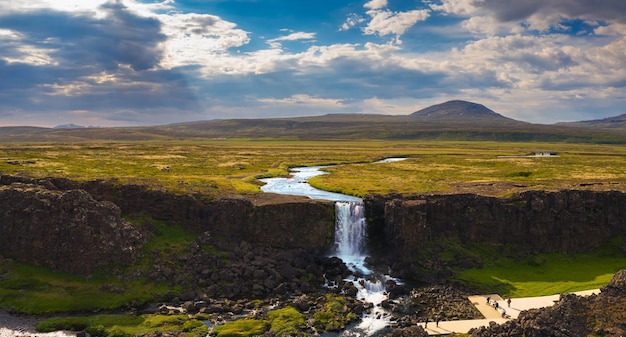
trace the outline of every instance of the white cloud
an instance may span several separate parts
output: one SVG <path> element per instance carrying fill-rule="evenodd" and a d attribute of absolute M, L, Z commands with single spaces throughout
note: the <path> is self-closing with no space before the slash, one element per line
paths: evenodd
<path fill-rule="evenodd" d="M 365 4 L 364 5 L 363 7 L 368 8 L 372 10 L 374 10 L 386 7 L 388 2 L 386 1 L 388 0 L 371 0 Z"/>
<path fill-rule="evenodd" d="M 355 13 L 350 13 L 344 22 L 340 27 L 339 30 L 342 31 L 348 30 L 353 27 L 365 21 L 365 19 L 359 15 Z"/>
<path fill-rule="evenodd" d="M 381 10 L 377 9 L 368 11 L 367 13 L 372 19 L 364 29 L 365 34 L 378 34 L 379 36 L 383 36 L 392 34 L 398 37 L 405 33 L 410 28 L 416 24 L 417 22 L 426 20 L 429 16 L 429 10 L 415 10 L 404 12 L 394 12 L 387 10 Z"/>
<path fill-rule="evenodd" d="M 344 105 L 341 100 L 337 99 L 321 98 L 317 97 L 313 97 L 307 94 L 297 94 L 291 96 L 287 98 L 278 99 L 272 98 L 263 98 L 258 100 L 259 102 L 266 103 L 278 104 L 295 105 L 307 105 L 324 109 L 340 107 Z"/>
<path fill-rule="evenodd" d="M 247 32 L 237 28 L 236 24 L 223 20 L 215 15 L 187 13 L 188 14 L 178 13 L 174 14 L 155 14 L 163 25 L 163 33 L 168 37 L 164 45 L 166 54 L 161 66 L 171 68 L 179 66 L 197 64 L 206 64 L 214 61 L 215 54 L 226 53 L 229 49 L 239 47 L 249 43 L 250 39 Z"/>
<path fill-rule="evenodd" d="M 475 6 L 476 0 L 442 0 L 440 4 L 431 4 L 430 6 L 431 10 L 440 11 L 446 14 L 449 14 L 461 16 L 468 17 L 476 15 L 481 14 L 479 8 Z"/>
<path fill-rule="evenodd" d="M 371 114 L 396 115 L 406 115 L 419 110 L 423 100 L 412 98 L 381 99 L 375 96 L 374 98 L 366 99 L 358 103 L 360 111 Z"/>
<path fill-rule="evenodd" d="M 314 41 L 315 37 L 316 37 L 316 33 L 306 32 L 292 32 L 288 35 L 283 36 L 276 38 L 267 40 L 267 43 L 273 48 L 281 48 L 282 44 L 279 42 L 284 41 L 292 41 L 305 40 Z"/>

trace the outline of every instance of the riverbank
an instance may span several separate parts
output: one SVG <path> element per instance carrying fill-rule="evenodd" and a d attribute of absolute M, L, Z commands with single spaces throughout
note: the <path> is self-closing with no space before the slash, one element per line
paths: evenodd
<path fill-rule="evenodd" d="M 58 331 L 47 333 L 43 333 L 37 332 L 35 328 L 37 323 L 43 319 L 37 316 L 19 315 L 12 315 L 5 311 L 0 310 L 0 337 L 21 337 L 25 336 L 34 337 L 75 337 L 77 333 L 68 331 Z"/>

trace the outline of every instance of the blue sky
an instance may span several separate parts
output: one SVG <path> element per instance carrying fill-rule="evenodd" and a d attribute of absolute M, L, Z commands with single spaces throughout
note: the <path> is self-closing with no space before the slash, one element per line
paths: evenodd
<path fill-rule="evenodd" d="M 51 126 L 71 123 L 89 126 L 119 126 L 152 125 L 212 119 L 307 116 L 334 113 L 369 113 L 401 115 L 456 98 L 480 103 L 510 118 L 536 123 L 597 119 L 626 113 L 626 0 L 374 0 L 356 1 L 219 0 L 153 1 L 123 0 L 0 0 L 0 126 L 22 125 Z"/>

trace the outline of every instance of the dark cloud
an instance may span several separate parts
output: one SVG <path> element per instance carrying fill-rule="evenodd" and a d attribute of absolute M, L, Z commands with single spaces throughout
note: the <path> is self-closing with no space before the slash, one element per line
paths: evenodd
<path fill-rule="evenodd" d="M 80 110 L 90 111 L 101 110 L 105 120 L 135 120 L 141 118 L 139 114 L 130 111 L 142 111 L 147 117 L 167 111 L 199 110 L 198 99 L 190 88 L 185 75 L 176 70 L 162 70 L 157 67 L 163 55 L 160 44 L 167 38 L 161 31 L 161 24 L 158 20 L 135 15 L 119 2 L 112 2 L 100 7 L 107 14 L 100 19 L 85 15 L 46 10 L 24 13 L 0 14 L 0 28 L 9 29 L 19 34 L 20 39 L 0 40 L 0 49 L 5 58 L 16 61 L 10 63 L 0 59 L 0 111 L 28 111 L 46 114 Z M 40 50 L 50 58 L 49 62 L 32 63 L 25 59 L 34 50 Z M 98 78 L 104 71 L 108 78 Z M 110 111 L 122 111 L 119 114 Z"/>
<path fill-rule="evenodd" d="M 61 67 L 85 67 L 93 71 L 116 69 L 119 64 L 128 65 L 137 72 L 155 67 L 159 62 L 162 56 L 162 51 L 160 45 L 166 38 L 161 32 L 160 22 L 155 19 L 141 17 L 132 13 L 120 3 L 113 2 L 100 7 L 107 12 L 105 18 L 97 19 L 82 15 L 72 15 L 68 13 L 47 10 L 34 13 L 28 13 L 0 15 L 0 28 L 10 29 L 19 33 L 24 37 L 19 44 L 5 45 L 7 54 L 16 54 L 17 48 L 29 47 L 42 48 L 53 51 L 50 54 Z"/>
<path fill-rule="evenodd" d="M 535 14 L 547 16 L 557 14 L 563 15 L 568 18 L 580 18 L 604 21 L 609 21 L 626 22 L 626 1 L 622 0 L 485 0 L 483 1 L 475 1 L 474 5 L 494 12 L 496 18 L 501 21 L 515 21 L 524 20 Z"/>

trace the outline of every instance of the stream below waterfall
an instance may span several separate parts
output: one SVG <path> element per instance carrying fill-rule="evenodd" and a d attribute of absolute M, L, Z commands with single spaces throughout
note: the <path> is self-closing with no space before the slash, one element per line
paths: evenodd
<path fill-rule="evenodd" d="M 355 275 L 346 281 L 354 283 L 358 290 L 357 298 L 373 305 L 372 309 L 363 316 L 361 322 L 343 332 L 340 336 L 370 336 L 387 326 L 391 321 L 390 315 L 381 307 L 381 303 L 386 300 L 385 283 L 390 279 L 400 284 L 399 280 L 384 274 L 378 274 L 366 267 L 365 262 L 367 257 L 365 208 L 362 199 L 352 196 L 320 190 L 308 185 L 307 180 L 315 176 L 328 173 L 320 170 L 329 166 L 317 166 L 313 167 L 299 167 L 291 170 L 291 178 L 270 178 L 260 180 L 266 184 L 261 187 L 262 191 L 270 193 L 305 196 L 310 198 L 335 201 L 335 237 L 332 255 L 341 258 Z M 406 158 L 389 158 L 375 163 L 390 162 L 404 160 Z"/>

